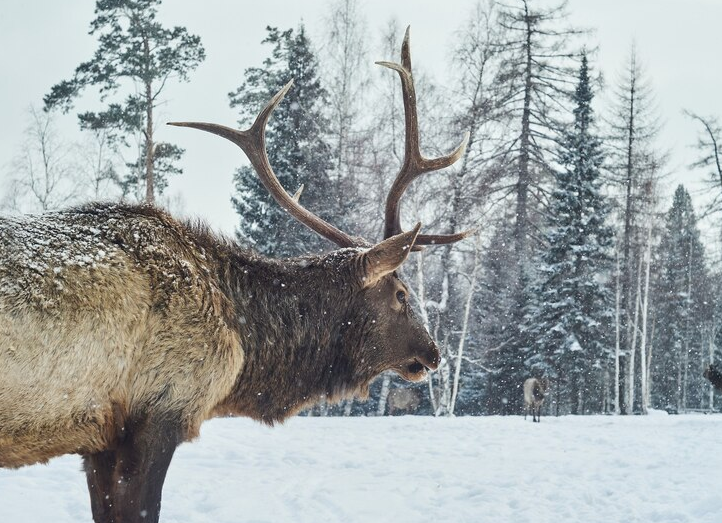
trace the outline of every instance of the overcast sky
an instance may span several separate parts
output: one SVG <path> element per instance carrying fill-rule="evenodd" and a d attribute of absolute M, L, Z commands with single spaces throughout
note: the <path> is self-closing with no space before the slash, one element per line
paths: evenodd
<path fill-rule="evenodd" d="M 695 156 L 688 146 L 694 142 L 698 128 L 680 113 L 685 107 L 705 115 L 714 114 L 722 117 L 722 73 L 721 60 L 722 36 L 718 30 L 722 15 L 722 0 L 569 0 L 570 22 L 596 30 L 590 41 L 600 46 L 593 66 L 603 71 L 608 92 L 618 77 L 634 40 L 653 87 L 664 125 L 659 144 L 671 151 L 670 169 L 676 179 L 698 188 L 702 173 L 689 173 L 685 167 Z M 166 26 L 180 25 L 201 37 L 208 57 L 187 83 L 167 86 L 167 103 L 160 112 L 160 121 L 197 120 L 233 125 L 237 116 L 228 106 L 227 93 L 240 85 L 244 68 L 261 65 L 270 48 L 260 45 L 267 25 L 289 28 L 304 22 L 312 39 L 321 33 L 329 0 L 235 0 L 166 0 L 159 18 Z M 93 16 L 94 1 L 4 0 L 0 16 L 0 96 L 0 199 L 4 192 L 12 158 L 18 152 L 30 105 L 42 106 L 42 98 L 54 83 L 70 78 L 77 64 L 89 59 L 98 45 L 87 33 Z M 203 217 L 214 227 L 231 233 L 238 219 L 229 203 L 233 170 L 244 161 L 241 151 L 222 139 L 196 131 L 160 126 L 156 139 L 174 142 L 187 150 L 182 163 L 185 173 L 170 182 L 169 194 L 181 194 L 187 214 Z M 472 9 L 476 0 L 361 0 L 369 28 L 370 49 L 377 49 L 380 30 L 392 17 L 402 26 L 412 26 L 412 50 L 415 65 L 443 81 L 453 36 Z M 70 113 L 60 125 L 75 140 L 76 118 Z M 372 50 L 370 61 L 398 57 L 376 56 Z"/>

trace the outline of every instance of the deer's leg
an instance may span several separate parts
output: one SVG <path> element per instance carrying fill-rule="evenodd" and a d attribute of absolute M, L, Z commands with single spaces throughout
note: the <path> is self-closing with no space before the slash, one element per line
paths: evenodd
<path fill-rule="evenodd" d="M 171 419 L 160 419 L 156 417 L 148 417 L 141 422 L 128 424 L 128 434 L 118 448 L 116 454 L 116 464 L 113 477 L 114 485 L 112 515 L 112 523 L 158 523 L 163 483 L 175 449 L 182 440 L 181 424 Z"/>
<path fill-rule="evenodd" d="M 112 497 L 113 489 L 113 476 L 116 460 L 114 451 L 104 451 L 99 453 L 84 455 L 83 460 L 88 486 L 90 496 L 92 515 L 95 523 L 112 523 L 112 518 L 111 510 L 113 501 Z"/>

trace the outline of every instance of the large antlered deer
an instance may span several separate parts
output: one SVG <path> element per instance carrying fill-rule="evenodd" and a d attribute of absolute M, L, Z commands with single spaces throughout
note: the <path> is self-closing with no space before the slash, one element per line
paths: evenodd
<path fill-rule="evenodd" d="M 307 210 L 279 184 L 266 156 L 264 132 L 269 117 L 292 84 L 285 86 L 261 112 L 249 130 L 241 131 L 207 123 L 177 123 L 218 134 L 241 146 L 274 199 L 300 221 L 341 248 L 328 254 L 281 260 L 268 259 L 212 234 L 204 227 L 178 221 L 155 207 L 112 204 L 96 204 L 34 217 L 0 219 L 0 467 L 19 467 L 68 453 L 82 454 L 95 522 L 158 522 L 163 481 L 176 446 L 197 436 L 202 422 L 215 416 L 244 415 L 269 424 L 282 421 L 321 398 L 332 400 L 367 395 L 371 379 L 390 368 L 409 381 L 419 381 L 439 365 L 440 352 L 409 306 L 407 286 L 395 274 L 410 252 L 424 245 L 456 242 L 469 234 L 419 235 L 420 224 L 406 233 L 400 227 L 399 201 L 407 186 L 421 174 L 449 166 L 462 155 L 466 141 L 444 158 L 426 159 L 419 152 L 417 115 L 407 33 L 403 43 L 401 64 L 379 62 L 399 73 L 403 90 L 406 130 L 404 161 L 386 201 L 384 240 L 374 245 L 344 233 Z"/>

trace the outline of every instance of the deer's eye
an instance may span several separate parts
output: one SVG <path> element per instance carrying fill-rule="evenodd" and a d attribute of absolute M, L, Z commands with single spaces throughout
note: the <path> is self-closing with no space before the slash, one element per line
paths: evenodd
<path fill-rule="evenodd" d="M 401 304 L 405 304 L 406 302 L 406 294 L 403 290 L 399 290 L 396 294 L 397 299 Z"/>

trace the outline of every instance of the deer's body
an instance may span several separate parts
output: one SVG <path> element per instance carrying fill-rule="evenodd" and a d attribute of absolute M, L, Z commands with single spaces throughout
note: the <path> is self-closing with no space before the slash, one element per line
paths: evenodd
<path fill-rule="evenodd" d="M 218 262 L 203 252 L 190 230 L 163 213 L 146 207 L 96 206 L 19 220 L 0 219 L 0 370 L 0 466 L 20 466 L 69 452 L 91 453 L 112 447 L 122 433 L 127 419 L 148 410 L 149 405 L 183 419 L 190 437 L 229 391 L 245 361 L 239 334 L 228 313 L 227 301 L 218 278 Z"/>
<path fill-rule="evenodd" d="M 711 383 L 717 390 L 722 392 L 722 372 L 719 367 L 711 363 L 705 370 L 703 374 L 704 377 L 711 382 Z"/>
<path fill-rule="evenodd" d="M 528 378 L 523 384 L 525 411 L 525 420 L 527 414 L 531 411 L 534 423 L 540 421 L 541 415 L 541 408 L 546 394 L 547 386 L 546 380 L 535 378 Z"/>
<path fill-rule="evenodd" d="M 361 358 L 369 324 L 342 325 L 346 311 L 354 309 L 353 291 L 340 281 L 346 274 L 336 274 L 328 257 L 306 257 L 282 262 L 261 257 L 149 207 L 99 205 L 21 220 L 0 220 L 0 245 L 5 253 L 0 259 L 0 466 L 21 466 L 66 453 L 88 454 L 112 448 L 123 435 L 125 424 L 150 412 L 178 422 L 182 440 L 195 436 L 202 421 L 216 415 L 244 415 L 270 423 L 282 420 L 322 396 L 334 399 L 363 393 L 376 369 L 352 361 L 352 352 Z M 348 249 L 330 254 L 333 261 L 358 255 L 358 249 Z"/>

